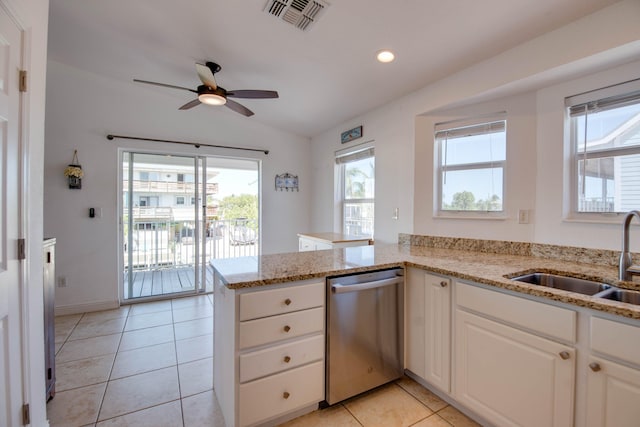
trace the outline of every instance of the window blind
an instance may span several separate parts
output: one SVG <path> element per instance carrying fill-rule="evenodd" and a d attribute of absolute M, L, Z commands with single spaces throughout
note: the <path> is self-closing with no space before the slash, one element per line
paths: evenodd
<path fill-rule="evenodd" d="M 434 124 L 435 139 L 438 140 L 452 138 L 456 138 L 505 131 L 507 115 L 506 111 L 501 111 L 480 116 L 476 116 L 471 118 L 459 119 Z"/>
<path fill-rule="evenodd" d="M 374 157 L 374 147 L 370 147 L 366 148 L 353 152 L 347 153 L 340 155 L 336 155 L 336 164 L 340 164 L 352 162 L 372 157 Z"/>
<path fill-rule="evenodd" d="M 640 103 L 640 79 L 635 80 L 580 94 L 565 98 L 565 105 L 569 110 L 569 115 L 573 117 L 591 113 L 625 106 L 633 104 Z"/>

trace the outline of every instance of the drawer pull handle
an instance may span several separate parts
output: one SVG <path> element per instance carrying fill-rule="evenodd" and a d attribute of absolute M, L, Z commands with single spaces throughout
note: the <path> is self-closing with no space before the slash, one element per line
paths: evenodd
<path fill-rule="evenodd" d="M 597 362 L 593 362 L 589 364 L 589 367 L 593 372 L 597 372 L 601 370 L 601 366 Z"/>
<path fill-rule="evenodd" d="M 286 399 L 288 399 L 290 397 L 290 393 L 285 391 L 283 394 L 283 398 Z"/>
<path fill-rule="evenodd" d="M 566 351 L 563 351 L 559 353 L 560 357 L 564 360 L 566 360 L 570 358 L 570 353 Z"/>
<path fill-rule="evenodd" d="M 446 281 L 441 281 L 440 284 L 441 287 L 446 287 L 448 284 L 448 282 Z"/>
<path fill-rule="evenodd" d="M 292 300 L 291 302 L 291 299 L 287 298 L 284 302 L 287 306 L 291 304 Z"/>
<path fill-rule="evenodd" d="M 283 327 L 284 331 L 285 332 L 289 332 L 291 329 L 292 328 L 288 325 L 287 325 Z"/>
<path fill-rule="evenodd" d="M 289 363 L 291 361 L 291 357 L 287 356 L 284 357 L 284 362 L 287 363 Z"/>

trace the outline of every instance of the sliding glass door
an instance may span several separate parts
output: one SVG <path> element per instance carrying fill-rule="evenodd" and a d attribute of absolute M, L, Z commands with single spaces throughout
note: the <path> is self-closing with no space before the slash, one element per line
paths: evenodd
<path fill-rule="evenodd" d="M 123 300 L 155 298 L 208 291 L 212 290 L 212 272 L 208 262 L 212 259 L 259 254 L 259 165 L 256 161 L 197 156 L 184 156 L 130 152 L 124 152 L 122 158 L 122 215 L 121 219 L 123 272 Z"/>

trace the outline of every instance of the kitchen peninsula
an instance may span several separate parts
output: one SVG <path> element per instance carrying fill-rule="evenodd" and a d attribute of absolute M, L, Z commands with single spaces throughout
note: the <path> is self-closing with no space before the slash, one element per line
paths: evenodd
<path fill-rule="evenodd" d="M 401 244 L 351 247 L 324 251 L 268 255 L 211 261 L 214 271 L 214 387 L 228 426 L 261 424 L 285 420 L 315 409 L 324 398 L 324 341 L 325 277 L 398 267 L 405 267 L 405 368 L 412 377 L 477 420 L 498 425 L 513 416 L 524 425 L 533 421 L 583 425 L 586 418 L 608 420 L 609 415 L 625 416 L 637 406 L 623 404 L 640 396 L 640 306 L 512 280 L 515 276 L 535 271 L 577 277 L 640 291 L 639 283 L 618 282 L 614 251 L 589 250 L 514 242 L 500 242 L 401 235 Z M 484 363 L 492 359 L 504 372 L 487 368 L 481 376 L 469 364 Z M 503 338 L 492 343 L 506 347 L 494 350 L 489 344 L 482 353 L 472 345 L 479 339 L 484 342 L 498 336 Z M 625 380 L 625 399 L 602 399 L 621 394 L 606 379 Z M 427 310 L 448 305 L 447 310 L 436 324 Z M 517 384 L 525 376 L 539 380 L 535 389 Z M 509 390 L 492 390 L 493 381 L 509 385 Z M 476 396 L 465 384 L 485 390 L 482 396 Z M 439 372 L 433 372 L 432 360 L 440 360 Z M 435 336 L 428 335 L 435 325 L 441 332 Z M 445 354 L 435 354 L 433 349 L 446 349 Z M 436 306 L 430 298 L 435 294 L 439 299 Z M 534 365 L 521 366 L 523 358 Z M 473 360 L 475 354 L 489 359 Z M 473 336 L 479 330 L 487 335 Z M 298 386 L 304 377 L 304 387 Z"/>

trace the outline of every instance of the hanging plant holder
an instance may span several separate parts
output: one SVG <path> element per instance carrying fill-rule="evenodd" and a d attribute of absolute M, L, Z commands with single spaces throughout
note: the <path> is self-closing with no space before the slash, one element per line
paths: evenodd
<path fill-rule="evenodd" d="M 67 166 L 64 171 L 64 175 L 68 181 L 68 185 L 70 189 L 81 189 L 82 183 L 82 178 L 84 173 L 78 159 L 77 150 L 74 150 L 74 154 L 73 156 L 72 163 Z"/>

